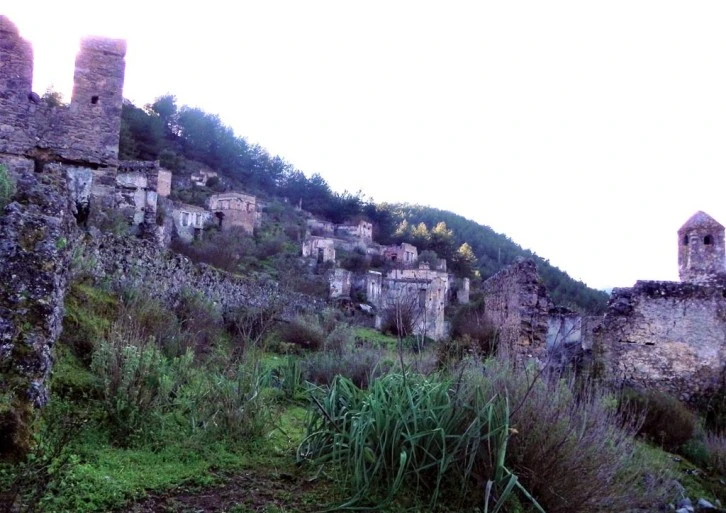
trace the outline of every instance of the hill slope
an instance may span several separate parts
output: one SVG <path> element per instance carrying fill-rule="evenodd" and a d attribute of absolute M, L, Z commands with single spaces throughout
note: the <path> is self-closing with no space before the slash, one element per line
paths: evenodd
<path fill-rule="evenodd" d="M 375 204 L 364 200 L 360 193 L 334 193 L 319 173 L 309 177 L 279 156 L 272 156 L 263 148 L 249 143 L 222 123 L 219 117 L 195 108 L 177 107 L 175 96 L 159 97 L 153 104 L 141 109 L 126 101 L 123 107 L 120 148 L 121 157 L 125 159 L 160 159 L 163 166 L 173 171 L 177 178 L 188 176 L 202 165 L 217 171 L 225 180 L 214 187 L 219 190 L 240 188 L 266 198 L 284 198 L 319 217 L 338 223 L 357 218 L 367 218 L 375 224 L 375 239 L 382 243 L 409 241 L 423 250 L 432 250 L 453 264 L 454 271 L 462 276 L 477 269 L 482 278 L 487 278 L 520 256 L 535 259 L 544 282 L 555 303 L 587 313 L 601 313 L 607 302 L 606 293 L 588 288 L 584 283 L 574 280 L 564 272 L 490 228 L 453 213 L 433 208 L 400 204 Z M 474 253 L 457 262 L 457 248 L 467 242 Z M 177 198 L 187 202 L 192 200 L 179 193 Z M 402 230 L 400 225 L 405 220 L 410 230 Z"/>

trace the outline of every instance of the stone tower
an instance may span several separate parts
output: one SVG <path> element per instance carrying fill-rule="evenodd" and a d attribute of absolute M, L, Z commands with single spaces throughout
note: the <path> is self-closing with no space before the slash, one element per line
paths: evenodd
<path fill-rule="evenodd" d="M 707 282 L 720 275 L 726 274 L 726 256 L 724 226 L 705 213 L 699 210 L 678 230 L 678 259 L 680 280 L 684 282 L 701 283 Z"/>
<path fill-rule="evenodd" d="M 85 143 L 83 149 L 84 155 L 87 159 L 90 152 L 101 162 L 115 165 L 118 153 L 121 112 L 122 111 L 126 45 L 125 41 L 102 38 L 87 38 L 81 41 L 81 47 L 76 59 L 74 75 L 74 84 L 70 108 L 74 131 L 84 135 Z"/>

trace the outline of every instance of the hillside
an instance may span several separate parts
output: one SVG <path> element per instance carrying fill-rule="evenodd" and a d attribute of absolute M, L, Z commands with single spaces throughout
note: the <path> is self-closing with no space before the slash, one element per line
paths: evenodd
<path fill-rule="evenodd" d="M 462 244 L 468 243 L 476 259 L 455 270 L 462 274 L 478 274 L 484 280 L 519 257 L 534 258 L 545 285 L 556 303 L 586 313 L 602 313 L 607 301 L 607 294 L 587 287 L 584 283 L 575 280 L 546 260 L 521 247 L 504 235 L 454 213 L 434 208 L 399 204 L 376 204 L 365 200 L 362 193 L 334 192 L 321 175 L 315 174 L 309 177 L 279 156 L 272 156 L 264 148 L 249 143 L 222 123 L 219 117 L 195 108 L 177 106 L 174 96 L 164 96 L 142 109 L 125 100 L 123 108 L 120 147 L 120 156 L 125 159 L 160 160 L 163 166 L 173 171 L 177 186 L 203 166 L 218 172 L 221 178 L 211 185 L 216 190 L 241 189 L 268 199 L 285 199 L 321 218 L 337 223 L 360 217 L 367 218 L 375 224 L 375 239 L 381 243 L 412 242 L 422 250 L 433 250 L 441 257 L 451 259 Z M 185 202 L 203 204 L 204 198 L 195 190 L 177 193 L 176 198 Z M 434 229 L 442 221 L 446 226 L 439 233 L 445 240 L 427 240 L 425 231 Z M 400 225 L 405 219 L 412 232 L 402 231 Z"/>
<path fill-rule="evenodd" d="M 428 227 L 433 227 L 443 221 L 452 232 L 457 246 L 468 242 L 477 258 L 476 267 L 479 271 L 482 279 L 486 279 L 513 262 L 519 257 L 535 259 L 539 273 L 553 301 L 557 304 L 587 313 L 600 313 L 604 311 L 608 298 L 608 293 L 590 288 L 582 282 L 575 280 L 564 271 L 550 264 L 548 260 L 520 246 L 506 236 L 496 232 L 488 226 L 482 225 L 452 212 L 419 205 L 397 204 L 387 206 L 393 217 L 400 222 L 406 220 L 409 226 L 415 226 L 423 223 Z"/>

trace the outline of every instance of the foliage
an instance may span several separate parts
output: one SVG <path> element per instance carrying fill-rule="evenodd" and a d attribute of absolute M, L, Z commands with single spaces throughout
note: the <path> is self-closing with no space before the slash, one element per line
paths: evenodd
<path fill-rule="evenodd" d="M 288 343 L 296 345 L 308 350 L 317 351 L 323 349 L 325 342 L 326 334 L 318 319 L 312 316 L 299 316 L 287 323 L 282 324 L 278 329 L 278 334 L 281 340 Z"/>
<path fill-rule="evenodd" d="M 9 202 L 15 192 L 15 183 L 6 166 L 0 164 L 0 211 L 2 211 Z"/>
<path fill-rule="evenodd" d="M 710 433 L 706 435 L 705 444 L 708 455 L 708 464 L 722 476 L 726 476 L 726 435 Z"/>
<path fill-rule="evenodd" d="M 26 458 L 14 467 L 0 464 L 0 510 L 5 511 L 29 512 L 43 510 L 49 498 L 67 480 L 71 479 L 78 464 L 78 456 L 72 452 L 70 445 L 88 420 L 85 411 L 64 402 L 54 401 L 47 408 L 35 431 L 33 448 Z"/>
<path fill-rule="evenodd" d="M 49 86 L 41 97 L 41 101 L 47 105 L 52 108 L 59 107 L 66 105 L 62 95 L 59 91 L 55 90 L 53 86 Z"/>
<path fill-rule="evenodd" d="M 550 513 L 580 511 L 620 511 L 641 505 L 650 507 L 662 499 L 663 489 L 656 485 L 637 490 L 632 484 L 641 482 L 650 469 L 633 463 L 636 447 L 633 437 L 639 425 L 639 418 L 630 411 L 618 411 L 614 398 L 605 390 L 592 383 L 584 386 L 531 368 L 515 368 L 512 362 L 499 358 L 485 362 L 483 366 L 473 359 L 462 369 L 465 379 L 480 383 L 488 395 L 507 394 L 511 408 L 510 423 L 515 432 L 509 440 L 507 452 L 507 464 L 544 508 Z"/>
<path fill-rule="evenodd" d="M 466 338 L 468 346 L 479 355 L 486 356 L 494 354 L 497 340 L 497 332 L 494 326 L 490 322 L 486 320 L 484 302 L 480 299 L 461 306 L 457 309 L 451 323 L 451 335 L 453 340 Z"/>
<path fill-rule="evenodd" d="M 338 375 L 351 380 L 357 386 L 361 388 L 367 388 L 372 381 L 389 371 L 392 365 L 390 359 L 384 359 L 385 352 L 383 350 L 369 347 L 362 347 L 348 346 L 339 354 L 320 352 L 307 355 L 300 360 L 300 368 L 306 381 L 320 385 L 329 385 L 333 383 Z"/>
<path fill-rule="evenodd" d="M 470 389 L 463 384 L 437 378 L 427 379 L 414 375 L 390 374 L 373 382 L 367 391 L 359 389 L 347 378 L 337 377 L 327 391 L 314 396 L 307 436 L 298 449 L 299 459 L 333 466 L 350 489 L 352 496 L 342 507 L 366 506 L 368 501 L 377 507 L 387 504 L 403 489 L 415 490 L 428 496 L 430 506 L 434 506 L 444 495 L 450 505 L 456 498 L 463 503 L 471 491 L 479 490 L 481 494 L 474 503 L 493 507 L 493 511 L 499 511 L 517 485 L 522 493 L 528 495 L 504 464 L 509 429 L 506 402 L 503 398 L 485 396 L 480 389 Z"/>
<path fill-rule="evenodd" d="M 108 292 L 80 281 L 72 281 L 68 290 L 65 300 L 65 315 L 63 319 L 63 330 L 60 337 L 60 343 L 72 349 L 75 355 L 88 362 L 98 340 L 104 338 L 111 325 L 111 320 L 115 318 L 119 310 L 119 303 L 116 297 Z"/>
<path fill-rule="evenodd" d="M 652 442 L 670 451 L 677 451 L 695 435 L 697 424 L 697 416 L 681 402 L 668 394 L 657 390 L 638 391 L 630 389 L 623 392 L 623 401 L 627 408 L 630 408 L 644 416 L 644 421 L 638 432 Z"/>
<path fill-rule="evenodd" d="M 431 232 L 427 240 L 425 234 L 429 226 L 437 227 L 444 222 L 447 231 L 451 232 L 451 244 L 462 251 L 461 255 L 447 259 L 453 270 L 462 276 L 466 275 L 467 269 L 465 263 L 470 261 L 473 271 L 478 271 L 482 279 L 488 278 L 506 266 L 511 264 L 519 257 L 533 258 L 537 264 L 538 271 L 547 289 L 555 303 L 586 313 L 597 314 L 604 312 L 609 297 L 606 293 L 588 288 L 584 283 L 574 280 L 565 273 L 531 251 L 523 249 L 504 235 L 496 233 L 492 228 L 482 225 L 451 212 L 424 206 L 405 204 L 383 204 L 378 208 L 388 212 L 386 217 L 394 222 L 391 232 L 396 242 L 418 243 L 419 251 L 429 249 L 432 242 Z M 471 262 L 468 249 L 477 257 L 476 262 Z M 441 251 L 437 250 L 438 256 L 446 256 Z M 461 247 L 466 243 L 468 248 Z"/>

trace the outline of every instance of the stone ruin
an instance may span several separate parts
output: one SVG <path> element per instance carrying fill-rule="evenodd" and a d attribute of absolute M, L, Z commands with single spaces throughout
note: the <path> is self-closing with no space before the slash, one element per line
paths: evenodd
<path fill-rule="evenodd" d="M 705 213 L 697 212 L 678 231 L 678 258 L 680 282 L 652 281 L 639 281 L 631 288 L 614 288 L 601 326 L 596 330 L 594 343 L 602 349 L 612 378 L 635 387 L 657 387 L 689 402 L 709 394 L 723 386 L 726 366 L 726 256 L 723 226 Z"/>
<path fill-rule="evenodd" d="M 209 210 L 212 212 L 222 230 L 226 230 L 237 227 L 242 228 L 247 234 L 252 234 L 255 227 L 259 226 L 261 216 L 257 208 L 257 202 L 256 197 L 248 194 L 233 192 L 225 192 L 227 193 L 216 194 L 211 196 L 208 201 Z"/>
<path fill-rule="evenodd" d="M 399 245 L 385 246 L 375 243 L 372 239 L 373 228 L 371 223 L 362 220 L 352 224 L 335 224 L 310 217 L 307 221 L 308 232 L 302 244 L 301 252 L 303 257 L 315 260 L 319 263 L 336 262 L 336 250 L 357 251 L 369 258 L 375 256 L 397 267 L 384 274 L 375 271 L 359 274 L 335 267 L 329 272 L 329 298 L 333 300 L 349 300 L 354 296 L 365 299 L 360 308 L 375 315 L 374 325 L 380 329 L 393 310 L 405 311 L 411 322 L 414 334 L 426 336 L 439 341 L 447 336 L 447 327 L 444 316 L 445 306 L 455 302 L 463 305 L 469 301 L 469 279 L 456 279 L 447 273 L 445 258 L 438 261 L 435 269 L 430 269 L 427 263 L 418 263 L 418 251 L 415 245 L 404 243 Z"/>
<path fill-rule="evenodd" d="M 63 299 L 68 278 L 71 249 L 76 243 L 75 225 L 88 219 L 92 194 L 115 192 L 126 46 L 124 41 L 95 38 L 83 39 L 76 61 L 73 92 L 70 105 L 54 107 L 47 104 L 32 90 L 33 56 L 31 45 L 20 37 L 17 28 L 4 16 L 0 16 L 0 163 L 7 167 L 16 184 L 16 192 L 0 220 L 0 282 L 5 284 L 0 290 L 0 393 L 10 400 L 10 408 L 0 412 L 0 457 L 20 457 L 30 446 L 30 427 L 35 409 L 44 405 L 48 398 L 46 381 L 52 365 L 52 348 L 60 332 L 63 315 Z"/>
<path fill-rule="evenodd" d="M 603 365 L 606 377 L 614 383 L 637 388 L 656 388 L 667 392 L 684 401 L 695 401 L 720 389 L 726 377 L 726 257 L 724 227 L 705 213 L 697 212 L 678 231 L 678 249 L 680 282 L 656 281 L 638 281 L 632 288 L 617 288 L 613 290 L 605 314 L 601 317 L 583 316 L 569 310 L 553 306 L 539 278 L 533 261 L 522 260 L 502 270 L 484 283 L 485 316 L 499 334 L 500 341 L 520 358 L 536 358 L 543 362 L 552 355 L 547 350 L 568 348 L 575 351 L 593 352 Z"/>

